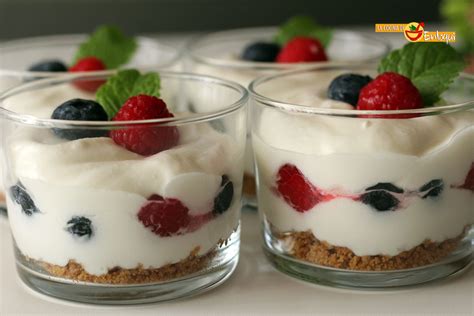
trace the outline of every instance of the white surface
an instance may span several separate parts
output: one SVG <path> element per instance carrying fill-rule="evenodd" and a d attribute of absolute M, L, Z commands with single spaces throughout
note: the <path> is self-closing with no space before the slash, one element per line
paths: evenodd
<path fill-rule="evenodd" d="M 474 269 L 456 278 L 426 286 L 405 290 L 378 292 L 368 292 L 341 290 L 317 286 L 291 278 L 273 269 L 266 260 L 261 250 L 260 241 L 259 219 L 256 213 L 251 211 L 244 211 L 242 225 L 242 243 L 241 258 L 237 269 L 228 281 L 216 289 L 191 298 L 174 302 L 130 307 L 106 307 L 74 304 L 52 299 L 34 293 L 23 285 L 16 275 L 10 237 L 6 222 L 0 223 L 0 252 L 2 256 L 0 263 L 0 316 L 25 314 L 46 315 L 155 315 L 159 313 L 163 315 L 242 315 L 257 314 L 286 315 L 321 314 L 416 314 L 474 315 Z"/>
<path fill-rule="evenodd" d="M 262 314 L 277 315 L 318 314 L 323 315 L 346 314 L 355 315 L 378 314 L 393 315 L 398 314 L 474 315 L 474 269 L 456 278 L 426 286 L 402 291 L 380 292 L 365 292 L 341 290 L 317 286 L 293 279 L 276 271 L 266 260 L 261 250 L 259 220 L 256 213 L 245 211 L 242 220 L 242 237 L 241 258 L 237 269 L 228 281 L 214 290 L 189 299 L 168 303 L 127 307 L 105 307 L 74 304 L 56 300 L 34 293 L 22 284 L 16 274 L 9 230 L 5 221 L 0 219 L 0 316 L 21 315 L 191 315 L 237 315 Z M 181 45 L 181 39 L 190 37 L 184 34 L 182 38 L 166 37 L 165 40 L 171 44 Z M 387 36 L 394 39 L 393 46 L 400 46 L 403 42 L 399 34 L 391 34 Z M 373 34 L 371 27 L 367 34 Z"/>

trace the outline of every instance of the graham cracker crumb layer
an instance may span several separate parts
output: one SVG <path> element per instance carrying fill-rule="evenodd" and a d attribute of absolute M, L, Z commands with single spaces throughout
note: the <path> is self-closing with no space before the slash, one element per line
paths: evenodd
<path fill-rule="evenodd" d="M 244 174 L 243 183 L 243 193 L 247 196 L 255 196 L 256 194 L 256 181 L 255 177 L 247 173 Z"/>
<path fill-rule="evenodd" d="M 299 259 L 316 264 L 342 269 L 370 271 L 378 271 L 408 269 L 436 263 L 447 256 L 456 249 L 468 230 L 466 229 L 463 233 L 455 238 L 446 240 L 442 242 L 433 242 L 428 240 L 417 246 L 407 251 L 405 251 L 395 256 L 378 255 L 372 256 L 357 256 L 349 248 L 334 246 L 324 241 L 319 241 L 310 231 L 300 232 L 293 232 L 282 234 L 277 238 L 282 241 L 290 244 L 290 254 Z"/>
<path fill-rule="evenodd" d="M 105 274 L 99 276 L 90 274 L 83 269 L 82 265 L 71 259 L 66 266 L 55 265 L 45 262 L 36 261 L 40 266 L 53 276 L 72 280 L 85 282 L 107 284 L 138 284 L 160 282 L 182 277 L 198 272 L 207 268 L 210 262 L 215 256 L 217 251 L 215 249 L 201 256 L 197 256 L 200 248 L 196 247 L 187 258 L 179 262 L 154 269 L 147 269 L 140 265 L 136 268 L 130 269 L 125 269 L 118 267 L 112 268 Z"/>

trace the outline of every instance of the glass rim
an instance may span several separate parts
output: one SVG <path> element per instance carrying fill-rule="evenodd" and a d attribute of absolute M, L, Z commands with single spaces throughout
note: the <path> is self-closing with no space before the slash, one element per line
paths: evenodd
<path fill-rule="evenodd" d="M 49 127 L 66 128 L 88 128 L 107 129 L 121 127 L 130 127 L 142 125 L 159 124 L 162 126 L 173 126 L 205 122 L 221 118 L 237 111 L 246 105 L 249 97 L 248 90 L 241 85 L 231 81 L 215 77 L 184 72 L 166 71 L 157 71 L 161 78 L 169 78 L 178 79 L 217 85 L 231 89 L 240 95 L 236 101 L 232 102 L 220 109 L 212 111 L 200 113 L 190 113 L 181 117 L 175 117 L 143 120 L 125 121 L 83 121 L 61 120 L 41 118 L 31 115 L 18 113 L 4 108 L 3 103 L 10 97 L 17 95 L 21 93 L 52 86 L 58 84 L 62 84 L 79 80 L 99 80 L 116 72 L 116 70 L 105 74 L 81 74 L 43 79 L 36 80 L 31 82 L 14 87 L 0 94 L 0 116 L 7 119 L 27 125 L 33 125 Z M 137 69 L 142 72 L 151 71 L 150 67 Z"/>
<path fill-rule="evenodd" d="M 62 45 L 73 45 L 87 38 L 90 34 L 81 33 L 83 34 L 70 34 L 52 35 L 29 37 L 4 41 L 0 43 L 0 53 L 5 52 L 9 53 L 19 49 L 32 49 L 45 46 L 49 42 L 47 46 Z M 171 65 L 178 61 L 182 55 L 182 51 L 148 36 L 134 36 L 139 47 L 141 43 L 151 44 L 173 53 L 173 57 L 165 63 L 157 65 L 149 65 L 149 67 L 166 67 Z M 33 77 L 49 78 L 52 77 L 66 76 L 70 73 L 64 72 L 54 72 L 32 71 L 25 70 L 5 69 L 0 68 L 0 76 Z M 88 72 L 86 73 L 103 74 L 107 74 L 116 69 L 109 69 L 100 71 Z M 80 74 L 86 72 L 76 72 Z"/>
<path fill-rule="evenodd" d="M 196 49 L 206 45 L 201 44 L 212 37 L 225 35 L 228 36 L 233 35 L 243 37 L 242 33 L 259 32 L 276 32 L 279 28 L 275 26 L 265 26 L 263 27 L 255 27 L 231 29 L 204 34 L 193 39 L 185 45 L 184 54 L 189 57 L 194 61 L 204 64 L 213 66 L 226 68 L 247 69 L 270 70 L 280 70 L 312 67 L 318 65 L 341 65 L 350 64 L 350 61 L 334 61 L 298 63 L 278 63 L 260 62 L 237 60 L 226 60 L 221 58 L 209 57 L 204 57 L 196 53 Z M 378 56 L 359 61 L 361 63 L 369 63 L 374 61 L 387 54 L 390 50 L 391 46 L 388 41 L 383 40 L 369 34 L 365 34 L 361 32 L 342 29 L 335 29 L 334 36 L 341 36 L 349 34 L 358 36 L 363 41 L 376 43 L 383 48 L 383 52 Z"/>
<path fill-rule="evenodd" d="M 256 91 L 259 85 L 269 82 L 276 79 L 308 72 L 318 71 L 339 70 L 353 70 L 355 69 L 371 71 L 376 70 L 363 65 L 356 66 L 352 65 L 325 65 L 325 66 L 285 71 L 277 74 L 262 76 L 254 80 L 250 83 L 248 88 L 251 99 L 257 101 L 262 104 L 269 107 L 279 109 L 288 112 L 310 115 L 314 114 L 319 115 L 344 116 L 346 117 L 375 116 L 373 118 L 383 118 L 387 116 L 401 114 L 440 114 L 448 112 L 455 112 L 465 110 L 474 109 L 474 96 L 471 100 L 454 104 L 426 107 L 417 109 L 399 110 L 372 110 L 342 109 L 315 107 L 294 103 L 279 101 L 263 95 Z M 463 72 L 461 72 L 458 78 L 464 78 L 474 83 L 474 75 Z"/>

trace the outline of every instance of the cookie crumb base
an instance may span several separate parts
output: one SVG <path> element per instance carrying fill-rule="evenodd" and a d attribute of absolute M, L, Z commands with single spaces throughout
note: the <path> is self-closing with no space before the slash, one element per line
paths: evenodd
<path fill-rule="evenodd" d="M 255 177 L 247 173 L 245 173 L 243 179 L 243 191 L 244 195 L 249 196 L 255 196 L 256 194 L 256 181 Z"/>
<path fill-rule="evenodd" d="M 93 275 L 86 272 L 82 265 L 71 259 L 66 266 L 62 266 L 56 265 L 41 261 L 34 261 L 51 275 L 56 277 L 68 279 L 75 281 L 104 284 L 112 284 L 119 285 L 152 283 L 166 281 L 173 279 L 180 278 L 198 272 L 207 268 L 212 259 L 216 256 L 217 250 L 212 250 L 204 255 L 198 256 L 200 248 L 196 247 L 187 258 L 175 263 L 166 265 L 159 268 L 145 268 L 141 265 L 136 268 L 130 269 L 124 269 L 120 267 L 116 267 L 109 270 L 108 273 L 101 275 Z"/>
<path fill-rule="evenodd" d="M 462 234 L 452 239 L 449 239 L 442 242 L 433 242 L 428 240 L 417 246 L 409 250 L 394 256 L 377 255 L 373 256 L 357 256 L 349 248 L 345 247 L 334 246 L 324 241 L 320 241 L 309 231 L 292 232 L 281 234 L 277 237 L 280 241 L 288 246 L 290 254 L 298 259 L 325 266 L 342 269 L 366 271 L 379 271 L 409 269 L 435 263 L 446 257 L 457 248 L 468 230 L 467 227 Z"/>

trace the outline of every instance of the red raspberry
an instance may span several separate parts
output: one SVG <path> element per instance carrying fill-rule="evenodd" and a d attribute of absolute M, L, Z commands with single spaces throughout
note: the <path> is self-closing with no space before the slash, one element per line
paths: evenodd
<path fill-rule="evenodd" d="M 68 70 L 71 72 L 81 72 L 98 71 L 105 70 L 106 68 L 105 64 L 99 59 L 95 57 L 86 57 L 77 61 L 77 63 Z M 89 80 L 87 81 L 74 81 L 74 85 L 80 89 L 91 92 L 95 92 L 106 80 Z"/>
<path fill-rule="evenodd" d="M 328 60 L 323 47 L 319 40 L 313 38 L 307 37 L 295 37 L 286 44 L 281 50 L 277 56 L 276 62 L 281 63 L 292 63 L 305 62 L 324 61 Z"/>
<path fill-rule="evenodd" d="M 408 78 L 393 72 L 386 72 L 376 77 L 376 78 L 361 89 L 357 105 L 357 110 L 397 110 L 416 109 L 422 107 L 422 99 L 420 93 Z M 405 115 L 373 116 L 371 117 L 404 118 L 412 117 L 415 115 Z"/>
<path fill-rule="evenodd" d="M 135 153 L 146 156 L 152 155 L 177 145 L 179 138 L 179 132 L 176 126 L 157 126 L 155 125 L 143 127 L 143 126 L 138 127 L 132 126 L 126 129 L 114 130 L 110 132 L 111 138 L 119 145 Z M 164 101 L 154 96 L 142 95 L 138 95 L 128 99 L 113 119 L 113 121 L 121 121 L 144 120 L 173 117 L 173 114 L 169 112 Z"/>
<path fill-rule="evenodd" d="M 189 209 L 176 199 L 167 199 L 155 194 L 148 199 L 149 202 L 140 209 L 137 215 L 139 220 L 143 223 L 144 226 L 151 228 L 151 231 L 159 236 L 166 237 L 174 235 L 180 235 L 184 233 L 190 222 Z"/>
<path fill-rule="evenodd" d="M 277 177 L 277 190 L 289 205 L 299 212 L 304 212 L 314 207 L 319 201 L 319 199 L 312 185 L 307 180 L 297 167 L 289 164 L 285 164 L 279 169 Z"/>

